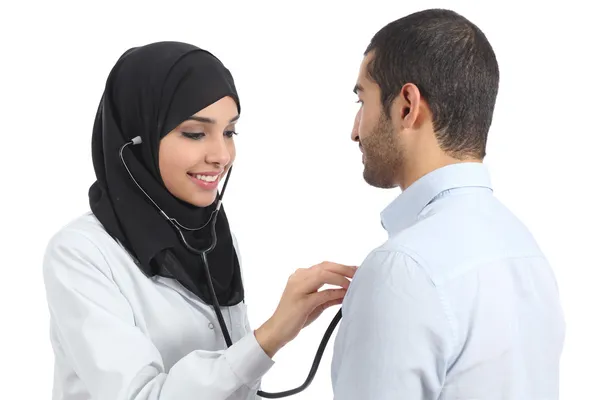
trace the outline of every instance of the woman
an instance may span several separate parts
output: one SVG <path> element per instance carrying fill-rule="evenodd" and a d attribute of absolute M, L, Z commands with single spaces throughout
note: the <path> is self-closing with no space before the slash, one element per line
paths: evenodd
<path fill-rule="evenodd" d="M 244 289 L 236 244 L 223 209 L 217 209 L 218 185 L 235 160 L 235 124 L 240 114 L 240 103 L 231 74 L 211 53 L 183 43 L 163 42 L 129 50 L 120 58 L 109 75 L 95 121 L 92 141 L 93 161 L 97 179 L 88 192 L 92 212 L 72 222 L 51 238 L 44 261 L 44 276 L 51 318 L 51 340 L 55 354 L 55 377 L 53 399 L 135 400 L 236 399 L 255 399 L 263 375 L 271 368 L 273 355 L 330 306 L 340 303 L 356 268 L 328 263 L 298 271 L 291 277 L 273 316 L 254 332 L 249 327 L 244 300 Z M 213 309 L 207 277 L 200 257 L 189 251 L 161 210 L 179 226 L 187 243 L 200 250 L 211 245 L 210 220 L 216 216 L 217 245 L 207 256 L 216 297 L 233 344 L 227 347 Z M 318 291 L 326 283 L 339 288 Z"/>

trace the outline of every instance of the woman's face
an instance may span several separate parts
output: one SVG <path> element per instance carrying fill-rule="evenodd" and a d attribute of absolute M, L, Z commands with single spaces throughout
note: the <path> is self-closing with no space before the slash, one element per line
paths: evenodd
<path fill-rule="evenodd" d="M 207 207 L 215 201 L 220 180 L 223 178 L 234 161 L 236 153 L 233 137 L 235 133 L 235 125 L 239 117 L 235 101 L 230 97 L 225 97 L 201 110 L 185 121 L 161 139 L 159 150 L 159 167 L 162 179 L 170 193 L 181 200 L 199 207 Z"/>

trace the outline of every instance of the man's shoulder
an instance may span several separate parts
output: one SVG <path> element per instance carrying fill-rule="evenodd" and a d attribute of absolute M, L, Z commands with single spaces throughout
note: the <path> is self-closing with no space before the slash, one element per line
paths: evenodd
<path fill-rule="evenodd" d="M 497 261 L 509 258 L 534 257 L 543 257 L 542 252 L 527 227 L 507 209 L 499 203 L 492 203 L 478 208 L 460 207 L 430 208 L 425 210 L 415 224 L 390 237 L 377 251 L 394 252 L 407 254 L 419 264 L 435 283 L 440 284 L 475 268 Z"/>

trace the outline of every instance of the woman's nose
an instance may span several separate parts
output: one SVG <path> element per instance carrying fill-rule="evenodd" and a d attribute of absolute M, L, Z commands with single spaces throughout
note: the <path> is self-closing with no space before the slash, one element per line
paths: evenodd
<path fill-rule="evenodd" d="M 209 151 L 207 153 L 206 161 L 211 164 L 217 164 L 220 166 L 224 166 L 228 164 L 231 159 L 231 155 L 229 149 L 226 142 L 224 138 L 219 138 L 212 141 L 209 147 Z"/>

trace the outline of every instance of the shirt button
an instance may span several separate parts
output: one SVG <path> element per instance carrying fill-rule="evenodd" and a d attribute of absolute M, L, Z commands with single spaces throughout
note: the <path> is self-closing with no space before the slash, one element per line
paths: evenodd
<path fill-rule="evenodd" d="M 212 329 L 210 330 L 214 329 L 214 325 L 211 323 L 208 324 L 209 329 Z"/>

